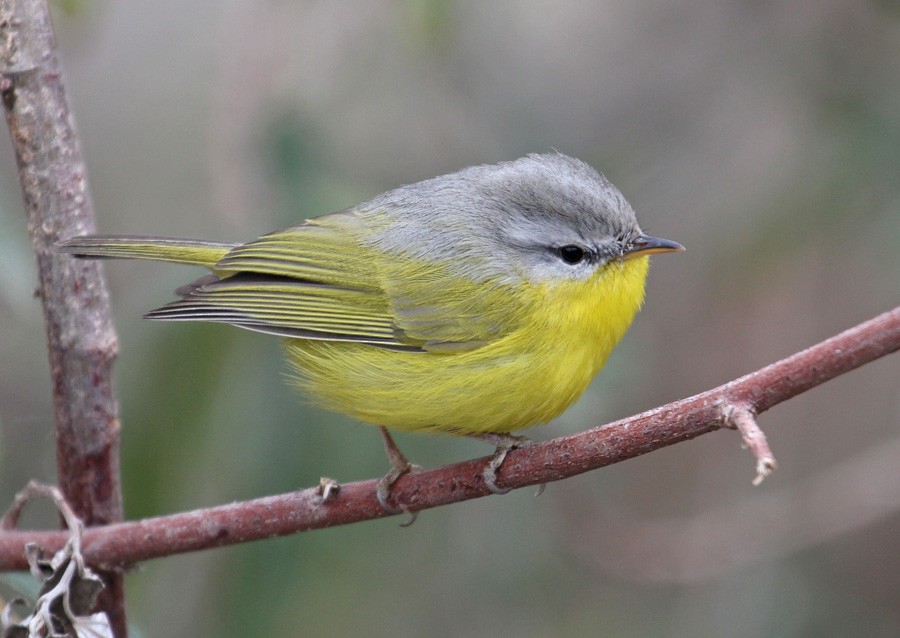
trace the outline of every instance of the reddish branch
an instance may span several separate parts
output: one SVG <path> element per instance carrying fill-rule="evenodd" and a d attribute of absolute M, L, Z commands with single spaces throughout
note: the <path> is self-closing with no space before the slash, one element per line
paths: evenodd
<path fill-rule="evenodd" d="M 94 218 L 86 174 L 72 117 L 66 100 L 48 8 L 43 0 L 4 0 L 0 5 L 0 95 L 14 147 L 32 242 L 37 258 L 39 278 L 38 294 L 43 304 L 53 388 L 59 486 L 71 507 L 87 525 L 103 525 L 123 519 L 119 476 L 119 425 L 111 383 L 111 366 L 116 354 L 116 338 L 111 324 L 107 293 L 97 263 L 77 261 L 54 253 L 50 248 L 57 239 L 93 232 Z M 113 621 L 117 637 L 125 636 L 122 576 L 107 572 L 102 575 L 107 587 L 100 604 Z"/>
<path fill-rule="evenodd" d="M 733 427 L 741 433 L 744 444 L 757 459 L 756 469 L 757 473 L 752 483 L 757 487 L 776 467 L 776 461 L 770 450 L 764 433 L 757 424 L 753 410 L 745 405 L 738 404 L 731 406 L 730 410 L 724 415 L 726 425 Z"/>
<path fill-rule="evenodd" d="M 813 387 L 900 348 L 900 306 L 795 355 L 707 392 L 587 431 L 511 451 L 500 471 L 500 485 L 515 488 L 555 481 L 621 461 L 725 427 L 733 427 L 736 409 L 742 421 Z M 168 516 L 116 524 L 85 530 L 83 545 L 85 559 L 94 565 L 122 566 L 157 557 L 378 518 L 388 515 L 375 500 L 375 480 L 346 484 L 325 503 L 318 488 Z M 416 511 L 489 495 L 481 474 L 487 459 L 483 458 L 407 475 L 396 481 L 391 495 L 399 502 Z M 0 533 L 0 569 L 24 569 L 24 543 L 34 542 L 51 551 L 66 543 L 65 532 L 13 531 Z M 756 446 L 758 463 L 771 456 L 766 446 Z"/>

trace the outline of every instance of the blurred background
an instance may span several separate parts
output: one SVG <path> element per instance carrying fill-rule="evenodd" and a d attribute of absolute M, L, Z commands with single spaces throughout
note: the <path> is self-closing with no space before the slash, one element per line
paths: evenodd
<path fill-rule="evenodd" d="M 461 168 L 555 148 L 590 162 L 617 184 L 636 208 L 645 230 L 686 244 L 688 253 L 654 259 L 645 309 L 582 401 L 549 426 L 530 433 L 539 439 L 577 431 L 702 391 L 772 362 L 899 304 L 900 291 L 900 7 L 887 0 L 750 1 L 450 2 L 200 0 L 120 3 L 71 0 L 55 8 L 66 82 L 89 167 L 100 232 L 145 233 L 240 241 L 362 200 L 395 186 Z M 364 635 L 369 636 L 900 636 L 900 357 L 894 355 L 815 389 L 760 417 L 780 466 L 760 487 L 752 488 L 753 460 L 734 432 L 720 432 L 549 487 L 539 499 L 529 489 L 426 512 L 407 530 L 397 518 L 148 562 L 128 578 L 128 614 L 136 636 Z M 225 326 L 151 323 L 140 318 L 200 272 L 161 263 L 106 263 L 120 345 L 116 376 L 123 426 L 123 474 L 128 518 L 158 515 L 308 487 L 325 475 L 348 482 L 383 475 L 387 464 L 375 429 L 308 406 L 285 385 L 278 340 Z M 0 147 L 0 504 L 31 478 L 55 479 L 51 402 L 40 306 L 32 294 L 36 279 L 8 136 Z M 431 467 L 490 453 L 479 441 L 400 435 L 397 443 L 416 462 Z"/>

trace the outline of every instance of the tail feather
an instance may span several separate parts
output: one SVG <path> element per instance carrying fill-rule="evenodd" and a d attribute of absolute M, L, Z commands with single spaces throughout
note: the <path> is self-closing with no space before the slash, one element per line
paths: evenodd
<path fill-rule="evenodd" d="M 113 236 L 91 235 L 71 238 L 56 243 L 56 249 L 60 252 L 72 254 L 78 257 L 95 258 L 126 258 L 155 260 L 212 267 L 239 244 L 201 240 L 185 239 L 150 236 Z"/>

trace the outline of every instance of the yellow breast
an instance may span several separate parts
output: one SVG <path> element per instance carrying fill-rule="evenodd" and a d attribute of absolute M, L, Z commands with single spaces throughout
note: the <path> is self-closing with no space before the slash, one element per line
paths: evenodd
<path fill-rule="evenodd" d="M 582 394 L 631 323 L 642 302 L 649 258 L 641 257 L 605 265 L 589 281 L 566 281 L 523 287 L 515 293 L 532 296 L 527 316 L 521 318 L 519 329 L 480 348 L 462 352 L 406 352 L 383 349 L 363 344 L 290 339 L 286 343 L 289 359 L 296 368 L 300 387 L 315 401 L 331 409 L 370 423 L 406 431 L 435 431 L 460 434 L 506 433 L 547 422 L 561 413 Z"/>

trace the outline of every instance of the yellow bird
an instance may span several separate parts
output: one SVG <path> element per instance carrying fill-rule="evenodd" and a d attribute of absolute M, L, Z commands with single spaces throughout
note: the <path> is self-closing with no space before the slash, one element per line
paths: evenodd
<path fill-rule="evenodd" d="M 212 272 L 177 291 L 181 298 L 145 315 L 152 320 L 222 322 L 282 337 L 298 386 L 318 404 L 380 427 L 393 469 L 378 485 L 378 499 L 387 510 L 390 485 L 411 467 L 384 429 L 476 436 L 499 446 L 485 473 L 486 484 L 497 493 L 496 472 L 507 452 L 520 440 L 509 433 L 547 422 L 566 410 L 583 392 L 626 331 L 643 301 L 650 254 L 684 250 L 679 244 L 642 233 L 633 210 L 618 189 L 587 164 L 559 153 L 529 155 L 514 161 L 472 167 L 392 190 L 344 211 L 316 217 L 244 244 L 137 236 L 82 236 L 58 243 L 60 250 L 83 257 L 143 258 L 204 266 Z"/>

